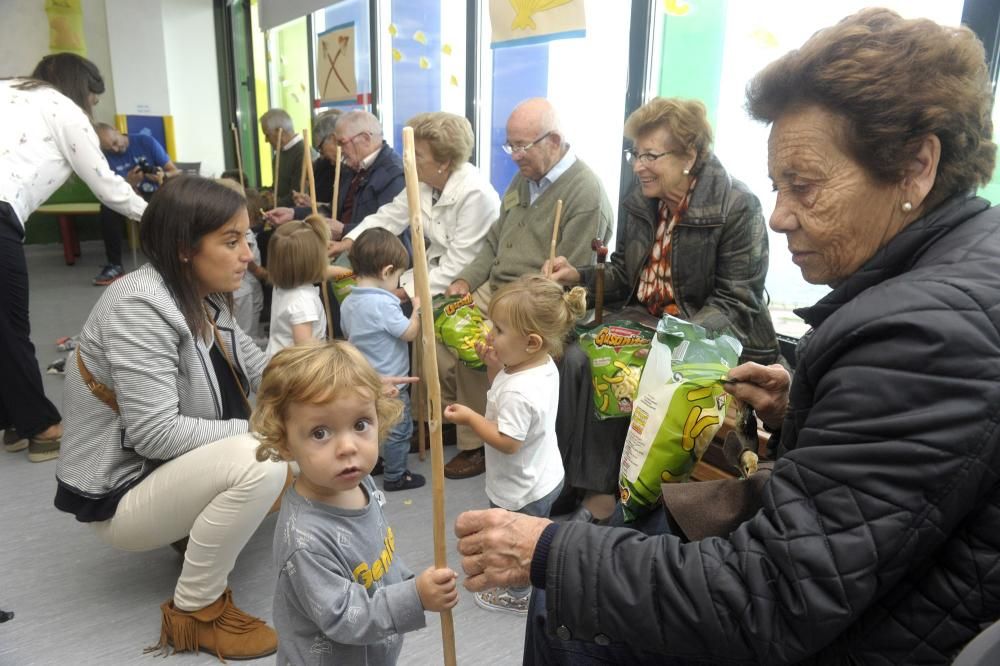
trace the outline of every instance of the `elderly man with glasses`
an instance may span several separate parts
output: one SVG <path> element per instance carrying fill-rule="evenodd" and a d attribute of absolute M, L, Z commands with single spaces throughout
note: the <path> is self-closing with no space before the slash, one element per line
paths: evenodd
<path fill-rule="evenodd" d="M 556 252 L 579 266 L 594 261 L 590 243 L 595 237 L 607 242 L 611 232 L 613 216 L 610 204 L 599 178 L 574 152 L 560 129 L 556 111 L 548 99 L 534 98 L 522 102 L 512 111 L 507 123 L 507 140 L 502 147 L 519 168 L 502 199 L 500 216 L 490 230 L 478 255 L 448 288 L 448 295 L 474 293 L 477 303 L 487 312 L 492 290 L 525 274 L 540 272 L 548 256 L 557 201 L 563 202 Z M 458 365 L 450 373 L 441 368 L 443 400 L 460 402 L 481 413 L 485 412 L 487 383 L 485 374 Z M 485 472 L 483 444 L 468 427 L 458 426 L 457 436 L 459 452 L 444 468 L 448 478 L 465 478 Z"/>

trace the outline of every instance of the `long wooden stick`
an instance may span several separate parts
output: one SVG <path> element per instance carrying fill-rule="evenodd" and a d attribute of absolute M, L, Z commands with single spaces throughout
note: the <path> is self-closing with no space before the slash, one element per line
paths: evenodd
<path fill-rule="evenodd" d="M 425 384 L 419 382 L 413 386 L 413 398 L 412 403 L 416 405 L 416 422 L 419 428 L 417 436 L 418 442 L 418 459 L 423 462 L 426 458 L 427 442 L 426 424 L 428 417 L 427 392 Z M 416 363 L 415 371 L 411 370 L 411 374 L 419 377 L 423 375 L 419 360 L 423 358 L 423 352 L 420 335 L 415 339 L 414 350 L 414 359 Z"/>
<path fill-rule="evenodd" d="M 279 127 L 277 131 L 277 136 L 274 165 L 273 184 L 273 190 L 274 206 L 278 207 L 278 178 L 280 162 L 280 157 L 282 150 L 282 136 L 283 130 Z"/>
<path fill-rule="evenodd" d="M 331 217 L 336 220 L 338 216 L 339 190 L 339 184 L 341 172 L 342 155 L 341 148 L 338 144 L 336 150 L 335 167 L 331 208 Z"/>
<path fill-rule="evenodd" d="M 421 370 L 422 378 L 428 388 L 429 427 L 431 448 L 431 472 L 433 487 L 433 526 L 435 565 L 439 569 L 447 566 L 445 524 L 443 444 L 441 426 L 442 413 L 440 383 L 439 379 L 427 260 L 421 216 L 419 186 L 414 147 L 413 128 L 405 127 L 402 132 L 404 170 L 412 236 L 415 291 L 420 300 L 424 314 L 420 320 L 423 351 Z M 450 609 L 440 613 L 441 621 L 444 662 L 446 666 L 455 666 L 456 658 L 453 618 Z"/>
<path fill-rule="evenodd" d="M 231 129 L 233 134 L 236 154 L 238 174 L 239 180 L 241 187 L 246 187 L 244 180 L 243 164 L 242 161 L 240 139 L 236 123 L 231 124 Z"/>
<path fill-rule="evenodd" d="M 318 204 L 316 194 L 315 180 L 313 166 L 310 153 L 308 146 L 308 130 L 303 130 L 303 140 L 306 146 L 304 174 L 307 174 L 310 190 L 312 214 L 314 215 L 318 214 Z"/>
<path fill-rule="evenodd" d="M 558 235 L 562 212 L 563 202 L 560 198 L 556 203 L 556 209 L 550 245 L 550 250 L 548 264 L 548 268 L 546 272 L 546 278 L 551 276 L 553 264 L 556 256 L 556 250 Z"/>
<path fill-rule="evenodd" d="M 302 132 L 304 148 L 303 153 L 303 162 L 300 177 L 300 182 L 299 193 L 305 193 L 306 176 L 307 174 L 306 164 L 311 163 L 311 152 L 308 141 L 308 130 L 303 129 Z"/>

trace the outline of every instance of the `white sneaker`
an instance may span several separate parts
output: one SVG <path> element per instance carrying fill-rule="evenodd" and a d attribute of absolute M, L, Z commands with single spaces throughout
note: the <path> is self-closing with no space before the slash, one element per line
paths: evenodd
<path fill-rule="evenodd" d="M 530 593 L 522 597 L 518 597 L 511 594 L 508 588 L 501 587 L 475 593 L 474 597 L 477 605 L 487 610 L 509 613 L 519 615 L 527 615 L 530 598 Z"/>

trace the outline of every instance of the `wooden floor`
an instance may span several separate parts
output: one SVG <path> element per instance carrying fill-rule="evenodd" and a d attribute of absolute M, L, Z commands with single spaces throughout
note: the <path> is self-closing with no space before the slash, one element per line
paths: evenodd
<path fill-rule="evenodd" d="M 15 611 L 15 619 L 0 625 L 0 666 L 71 664 L 160 664 L 175 665 L 219 663 L 211 655 L 175 655 L 166 663 L 142 650 L 159 639 L 160 604 L 170 597 L 182 561 L 169 547 L 141 554 L 118 551 L 97 540 L 88 527 L 53 508 L 56 462 L 30 464 L 24 453 L 10 454 L 0 450 L 0 564 L 0 609 Z M 60 245 L 27 246 L 31 288 L 31 319 L 38 360 L 43 369 L 59 356 L 53 340 L 77 332 L 102 291 L 90 283 L 104 262 L 101 242 L 87 242 L 75 266 L 65 266 Z M 525 620 L 515 616 L 484 611 L 475 605 L 471 594 L 463 589 L 459 604 L 454 610 L 458 663 L 502 665 L 520 663 Z M 412 570 L 419 571 L 432 563 L 431 491 L 427 486 L 415 491 L 388 494 L 386 512 L 397 536 L 398 552 Z M 270 556 L 274 516 L 263 523 L 240 557 L 230 579 L 236 601 L 245 610 L 269 620 L 276 572 Z M 446 481 L 450 565 L 457 569 L 459 563 L 450 529 L 459 511 L 488 506 L 481 477 Z M 429 612 L 427 629 L 406 635 L 399 664 L 442 664 L 439 616 Z M 62 404 L 62 377 L 43 374 L 47 393 L 58 407 Z M 430 462 L 420 463 L 414 454 L 409 461 L 412 470 L 426 474 Z M 274 664 L 273 658 L 241 663 Z M 452 448 L 445 448 L 446 459 L 453 455 Z"/>

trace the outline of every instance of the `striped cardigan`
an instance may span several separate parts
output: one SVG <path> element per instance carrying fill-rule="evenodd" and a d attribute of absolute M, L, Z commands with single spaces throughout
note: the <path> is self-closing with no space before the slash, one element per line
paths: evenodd
<path fill-rule="evenodd" d="M 92 394 L 80 376 L 74 356 L 67 361 L 64 400 L 64 432 L 57 475 L 61 496 L 68 492 L 83 500 L 99 500 L 122 492 L 162 463 L 210 442 L 249 431 L 246 419 L 221 420 L 221 395 L 207 347 L 197 343 L 160 274 L 149 263 L 109 286 L 93 309 L 81 333 L 78 347 L 85 365 L 95 379 L 114 390 L 121 413 L 116 413 Z M 221 296 L 215 295 L 206 300 L 227 352 L 256 391 L 265 365 L 264 354 L 238 326 Z"/>

